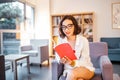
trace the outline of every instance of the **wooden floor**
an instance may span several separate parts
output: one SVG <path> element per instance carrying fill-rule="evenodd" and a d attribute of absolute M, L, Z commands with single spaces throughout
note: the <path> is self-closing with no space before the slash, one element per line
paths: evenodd
<path fill-rule="evenodd" d="M 113 70 L 114 74 L 113 73 L 113 77 L 114 75 L 113 80 L 120 80 L 120 62 L 112 62 L 113 66 Z"/>
<path fill-rule="evenodd" d="M 43 66 L 41 67 L 38 65 L 34 65 L 30 66 L 30 72 L 32 73 L 28 74 L 27 72 L 27 68 L 25 63 L 24 65 L 23 63 L 22 68 L 19 64 L 18 67 L 18 80 L 50 80 L 51 78 L 51 65 L 48 66 L 47 64 L 43 64 Z M 6 71 L 6 80 L 14 80 L 14 73 L 10 70 L 12 69 L 10 69 Z"/>
<path fill-rule="evenodd" d="M 113 80 L 120 80 L 120 76 L 119 75 L 114 73 L 113 76 Z"/>
<path fill-rule="evenodd" d="M 28 74 L 27 71 L 26 64 L 21 65 L 23 66 L 18 65 L 18 80 L 52 80 L 51 77 L 52 73 L 51 75 L 51 64 L 49 64 L 49 66 L 45 63 L 47 62 L 43 63 L 43 66 L 41 68 L 37 65 L 30 66 L 31 74 Z M 118 74 L 117 77 L 119 75 L 120 77 L 120 62 L 113 62 L 114 73 Z M 14 80 L 14 75 L 12 71 L 11 70 L 11 69 L 7 70 L 6 71 L 6 80 Z"/>

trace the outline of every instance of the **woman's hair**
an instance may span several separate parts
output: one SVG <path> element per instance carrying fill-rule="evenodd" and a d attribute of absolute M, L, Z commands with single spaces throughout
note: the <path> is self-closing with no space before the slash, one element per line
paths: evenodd
<path fill-rule="evenodd" d="M 74 30 L 73 34 L 76 35 L 80 33 L 81 32 L 81 28 L 78 24 L 78 23 L 75 18 L 71 15 L 65 15 L 61 21 L 59 27 L 59 29 L 60 33 L 59 33 L 61 38 L 64 38 L 66 36 L 63 31 L 62 27 L 64 20 L 69 19 L 67 20 L 71 20 L 74 26 Z"/>

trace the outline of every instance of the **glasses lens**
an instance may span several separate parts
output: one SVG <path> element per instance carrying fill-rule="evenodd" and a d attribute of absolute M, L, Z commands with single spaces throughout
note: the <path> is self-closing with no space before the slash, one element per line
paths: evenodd
<path fill-rule="evenodd" d="M 73 24 L 68 24 L 67 26 L 68 28 L 72 28 Z"/>
<path fill-rule="evenodd" d="M 67 27 L 63 25 L 61 26 L 64 31 Z"/>
<path fill-rule="evenodd" d="M 70 29 L 73 27 L 73 24 L 68 24 L 67 26 L 63 25 L 62 24 L 62 28 L 63 30 Z"/>

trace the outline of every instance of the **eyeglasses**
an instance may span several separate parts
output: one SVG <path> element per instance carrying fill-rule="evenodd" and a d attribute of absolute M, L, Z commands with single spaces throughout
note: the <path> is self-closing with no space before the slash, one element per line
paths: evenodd
<path fill-rule="evenodd" d="M 73 26 L 73 24 L 68 24 L 67 26 L 63 25 L 61 26 L 62 30 L 71 29 Z"/>

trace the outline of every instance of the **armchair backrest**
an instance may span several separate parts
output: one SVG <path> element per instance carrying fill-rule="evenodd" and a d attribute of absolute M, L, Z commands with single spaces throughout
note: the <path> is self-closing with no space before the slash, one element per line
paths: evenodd
<path fill-rule="evenodd" d="M 103 42 L 90 42 L 89 44 L 90 50 L 90 54 L 91 60 L 95 68 L 99 68 L 101 66 L 99 64 L 100 56 L 104 55 L 108 55 L 108 50 L 107 43 Z"/>
<path fill-rule="evenodd" d="M 120 48 L 120 37 L 104 37 L 100 38 L 101 43 L 102 42 L 106 42 L 108 44 L 108 48 L 111 49 Z"/>
<path fill-rule="evenodd" d="M 33 49 L 32 45 L 27 45 L 25 46 L 20 46 L 21 50 L 19 51 L 28 51 Z"/>
<path fill-rule="evenodd" d="M 32 39 L 31 38 L 30 43 L 33 47 L 33 49 L 37 50 L 38 48 L 38 47 L 42 46 L 49 45 L 49 40 L 47 39 Z"/>

